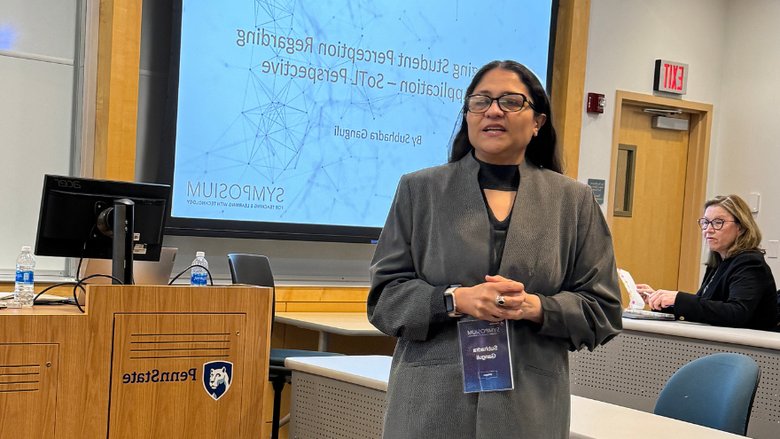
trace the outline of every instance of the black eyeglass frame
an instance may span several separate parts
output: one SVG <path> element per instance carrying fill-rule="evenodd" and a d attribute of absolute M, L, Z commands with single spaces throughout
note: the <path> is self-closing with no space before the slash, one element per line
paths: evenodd
<path fill-rule="evenodd" d="M 467 96 L 464 105 L 465 110 L 474 114 L 482 114 L 488 111 L 492 105 L 493 101 L 496 101 L 500 110 L 506 113 L 520 112 L 525 106 L 526 102 L 530 108 L 536 112 L 536 109 L 531 101 L 522 93 L 507 93 L 495 98 L 480 94 L 474 94 Z M 508 97 L 513 97 L 518 96 L 522 98 L 522 106 L 516 110 L 507 110 L 502 106 L 501 99 Z M 489 102 L 483 111 L 472 111 L 469 107 L 470 100 L 475 97 L 489 99 Z"/>
<path fill-rule="evenodd" d="M 706 230 L 712 225 L 713 230 L 721 230 L 725 223 L 730 222 L 737 223 L 737 221 L 727 220 L 723 220 L 719 218 L 716 218 L 710 221 L 705 218 L 701 218 L 697 220 L 697 222 L 702 231 Z"/>

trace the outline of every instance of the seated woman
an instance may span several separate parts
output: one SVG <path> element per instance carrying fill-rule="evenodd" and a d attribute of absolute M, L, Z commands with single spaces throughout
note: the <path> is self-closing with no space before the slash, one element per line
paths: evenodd
<path fill-rule="evenodd" d="M 637 289 L 652 309 L 673 312 L 677 319 L 723 326 L 770 330 L 776 329 L 778 315 L 778 295 L 771 270 L 764 260 L 764 251 L 758 247 L 761 241 L 761 234 L 745 202 L 735 195 L 717 197 L 706 202 L 704 218 L 697 220 L 710 251 L 710 255 L 702 285 L 696 295 L 664 290 L 654 290 L 647 284 L 637 284 Z"/>

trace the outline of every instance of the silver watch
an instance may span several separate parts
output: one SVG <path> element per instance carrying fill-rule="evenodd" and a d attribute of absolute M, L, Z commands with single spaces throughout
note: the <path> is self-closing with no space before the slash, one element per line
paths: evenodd
<path fill-rule="evenodd" d="M 454 290 L 460 287 L 460 285 L 453 285 L 448 288 L 444 293 L 444 301 L 446 310 L 449 316 L 454 318 L 461 317 L 463 314 L 457 311 L 456 303 L 454 294 Z"/>

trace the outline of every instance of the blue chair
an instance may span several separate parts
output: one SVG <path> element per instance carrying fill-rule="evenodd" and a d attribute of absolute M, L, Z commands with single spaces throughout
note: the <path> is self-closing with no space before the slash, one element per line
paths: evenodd
<path fill-rule="evenodd" d="M 688 422 L 736 434 L 746 435 L 752 405 L 760 377 L 759 365 L 750 356 L 734 353 L 718 353 L 696 359 L 680 368 L 667 382 L 660 394 L 654 409 L 655 414 Z"/>
<path fill-rule="evenodd" d="M 271 348 L 269 354 L 269 380 L 272 384 L 274 394 L 271 439 L 279 439 L 279 428 L 283 425 L 280 421 L 280 410 L 282 391 L 285 385 L 291 382 L 292 371 L 284 366 L 285 359 L 289 357 L 313 357 L 341 355 L 342 354 L 305 350 Z M 275 286 L 268 256 L 252 254 L 228 254 L 228 260 L 232 282 L 236 284 L 243 284 L 270 287 L 274 293 L 274 298 L 272 302 L 272 315 L 275 315 Z"/>

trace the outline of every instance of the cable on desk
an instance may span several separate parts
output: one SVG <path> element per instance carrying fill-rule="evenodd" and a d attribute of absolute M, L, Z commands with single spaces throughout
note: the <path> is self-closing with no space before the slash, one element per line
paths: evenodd
<path fill-rule="evenodd" d="M 168 285 L 173 285 L 174 282 L 186 272 L 192 268 L 197 267 L 203 268 L 207 273 L 212 286 L 214 286 L 212 276 L 208 268 L 198 265 L 194 264 L 187 267 L 180 272 L 174 277 L 171 279 Z"/>
<path fill-rule="evenodd" d="M 119 279 L 110 275 L 98 274 L 94 274 L 78 280 L 75 282 L 65 282 L 52 285 L 46 288 L 37 294 L 36 295 L 33 302 L 48 291 L 57 287 L 73 285 L 73 303 L 63 303 L 77 306 L 80 311 L 84 314 L 84 310 L 78 302 L 77 293 L 80 288 L 86 295 L 86 291 L 83 285 L 89 285 L 86 280 L 99 277 L 109 278 L 116 281 L 120 284 L 123 284 Z"/>

